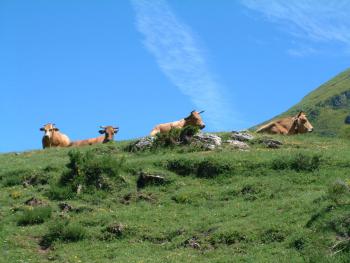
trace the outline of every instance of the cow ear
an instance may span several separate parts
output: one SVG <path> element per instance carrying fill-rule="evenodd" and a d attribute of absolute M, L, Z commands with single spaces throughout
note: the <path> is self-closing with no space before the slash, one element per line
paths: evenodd
<path fill-rule="evenodd" d="M 40 128 L 40 131 L 44 131 L 45 129 L 44 128 Z"/>
<path fill-rule="evenodd" d="M 101 134 L 104 134 L 105 132 L 105 130 L 99 130 L 100 135 Z"/>
<path fill-rule="evenodd" d="M 54 131 L 59 131 L 59 129 L 55 127 L 54 129 L 53 127 Z"/>

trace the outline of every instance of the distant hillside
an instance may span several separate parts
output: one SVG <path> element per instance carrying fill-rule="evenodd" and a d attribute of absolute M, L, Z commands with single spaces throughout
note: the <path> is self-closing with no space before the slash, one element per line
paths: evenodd
<path fill-rule="evenodd" d="M 285 112 L 272 119 L 279 118 L 288 115 L 293 115 L 302 110 L 308 113 L 309 120 L 310 120 L 315 128 L 315 132 L 325 135 L 335 135 L 340 134 L 349 129 L 350 125 L 350 116 L 348 120 L 349 125 L 345 123 L 346 117 L 350 115 L 350 68 L 335 77 L 307 95 L 298 103 Z"/>

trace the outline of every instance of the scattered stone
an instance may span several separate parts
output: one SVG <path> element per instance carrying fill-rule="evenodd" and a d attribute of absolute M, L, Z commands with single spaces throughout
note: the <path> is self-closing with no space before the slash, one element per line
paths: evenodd
<path fill-rule="evenodd" d="M 143 151 L 149 149 L 153 146 L 154 141 L 154 137 L 146 136 L 148 137 L 144 137 L 135 142 L 134 144 L 130 145 L 130 151 L 134 152 L 137 151 Z"/>
<path fill-rule="evenodd" d="M 242 132 L 232 131 L 232 133 L 231 137 L 233 140 L 238 141 L 245 142 L 250 141 L 254 139 L 254 136 L 247 132 L 243 131 Z"/>
<path fill-rule="evenodd" d="M 192 144 L 198 145 L 202 147 L 205 150 L 214 150 L 220 146 L 221 146 L 222 142 L 222 140 L 219 136 L 211 134 L 205 133 L 199 133 L 195 135 L 194 135 L 192 140 Z"/>
<path fill-rule="evenodd" d="M 137 187 L 138 189 L 143 188 L 150 185 L 162 185 L 166 183 L 167 182 L 165 178 L 163 176 L 147 174 L 143 172 L 141 172 L 137 181 Z"/>
<path fill-rule="evenodd" d="M 34 197 L 31 198 L 26 201 L 25 200 L 25 205 L 32 206 L 40 206 L 44 204 L 43 201 L 40 200 Z"/>
<path fill-rule="evenodd" d="M 68 212 L 73 210 L 73 207 L 70 205 L 66 203 L 59 203 L 59 205 L 58 205 L 61 211 L 64 212 Z"/>
<path fill-rule="evenodd" d="M 263 144 L 268 148 L 276 149 L 280 148 L 283 144 L 283 143 L 277 140 L 268 138 L 263 138 L 258 141 Z"/>
<path fill-rule="evenodd" d="M 237 140 L 229 140 L 225 141 L 230 144 L 229 145 L 236 149 L 242 150 L 246 150 L 250 149 L 250 147 L 247 143 Z"/>

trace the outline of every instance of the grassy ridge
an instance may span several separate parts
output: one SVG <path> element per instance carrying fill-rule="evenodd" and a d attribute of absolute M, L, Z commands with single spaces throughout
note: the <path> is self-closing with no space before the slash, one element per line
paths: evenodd
<path fill-rule="evenodd" d="M 281 149 L 268 149 L 259 144 L 252 144 L 249 151 L 237 151 L 226 146 L 213 152 L 201 151 L 184 146 L 169 149 L 161 148 L 154 151 L 131 153 L 124 150 L 127 142 L 80 148 L 78 154 L 68 154 L 72 149 L 53 149 L 15 154 L 0 154 L 0 174 L 1 180 L 0 203 L 0 248 L 2 252 L 1 262 L 348 262 L 350 247 L 348 239 L 350 234 L 349 189 L 350 144 L 348 140 L 306 136 L 276 137 L 285 143 Z M 137 189 L 136 182 L 140 171 L 164 176 L 168 183 Z M 33 197 L 40 201 L 39 205 L 33 206 L 24 203 Z M 82 185 L 81 193 L 77 194 L 78 185 Z"/>
<path fill-rule="evenodd" d="M 307 112 L 309 118 L 315 128 L 315 132 L 324 135 L 341 135 L 349 138 L 350 134 L 350 127 L 344 123 L 345 118 L 350 115 L 350 69 L 348 69 L 316 89 L 306 96 L 298 103 L 285 112 L 272 119 L 276 119 L 281 117 L 294 115 L 301 111 Z"/>

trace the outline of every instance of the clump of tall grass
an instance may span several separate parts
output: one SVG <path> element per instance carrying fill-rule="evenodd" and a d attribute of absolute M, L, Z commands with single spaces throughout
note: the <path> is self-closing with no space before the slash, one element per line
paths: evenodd
<path fill-rule="evenodd" d="M 52 211 L 51 207 L 47 206 L 43 206 L 45 207 L 30 207 L 24 210 L 22 214 L 18 217 L 17 224 L 20 226 L 32 225 L 37 224 L 41 224 L 45 222 L 45 220 L 49 219 L 51 216 Z"/>

